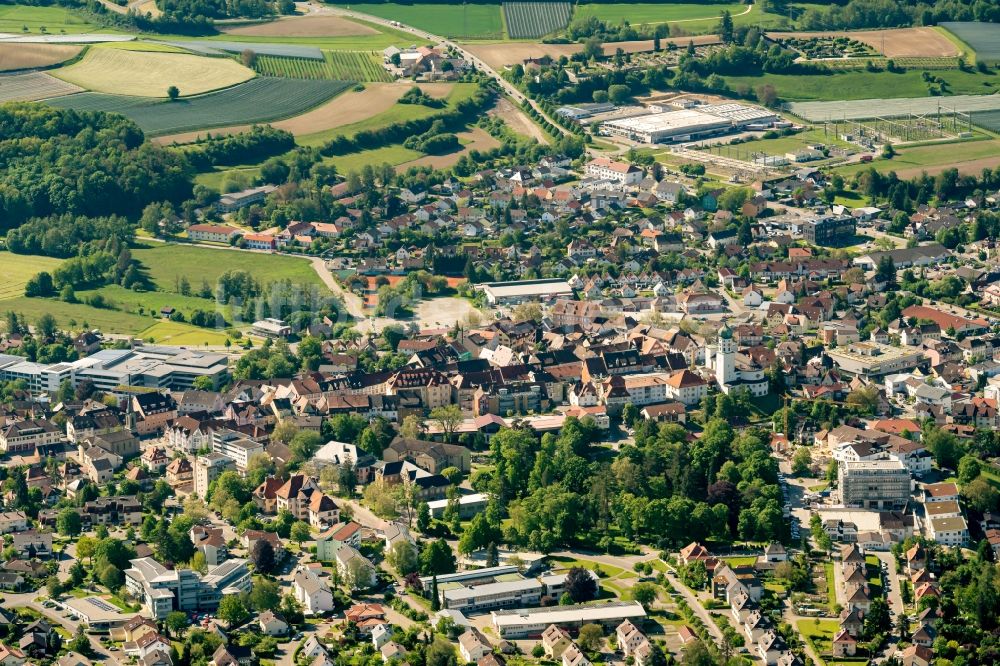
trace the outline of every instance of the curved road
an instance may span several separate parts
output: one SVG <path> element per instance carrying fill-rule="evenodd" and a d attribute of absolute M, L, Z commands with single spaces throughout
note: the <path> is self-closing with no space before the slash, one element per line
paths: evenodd
<path fill-rule="evenodd" d="M 526 96 L 512 84 L 504 79 L 500 74 L 484 61 L 465 49 L 459 44 L 442 36 L 433 34 L 402 23 L 363 13 L 352 10 L 333 7 L 326 7 L 319 11 L 351 18 L 355 18 L 401 31 L 408 32 L 428 41 L 445 45 L 461 54 L 464 59 L 496 81 L 504 93 L 521 105 L 526 99 L 531 107 L 550 122 L 565 136 L 571 133 L 556 123 L 530 98 Z"/>

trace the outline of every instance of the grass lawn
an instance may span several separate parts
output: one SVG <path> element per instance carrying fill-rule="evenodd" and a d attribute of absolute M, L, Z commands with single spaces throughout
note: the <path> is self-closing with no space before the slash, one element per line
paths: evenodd
<path fill-rule="evenodd" d="M 797 622 L 797 627 L 803 638 L 811 643 L 816 651 L 821 655 L 826 654 L 831 654 L 833 638 L 839 630 L 839 623 L 835 620 L 807 619 L 802 619 Z"/>
<path fill-rule="evenodd" d="M 831 146 L 851 147 L 847 142 L 842 141 L 831 132 L 825 134 L 822 128 L 814 128 L 788 136 L 784 136 L 771 139 L 758 139 L 734 145 L 733 148 L 742 152 L 762 152 L 771 155 L 781 155 L 805 148 L 810 145 L 821 144 Z"/>
<path fill-rule="evenodd" d="M 727 557 L 721 558 L 733 568 L 751 566 L 755 564 L 757 558 L 753 556 L 740 556 L 736 557 Z"/>
<path fill-rule="evenodd" d="M 920 71 L 910 70 L 902 73 L 856 71 L 831 74 L 767 74 L 760 76 L 730 76 L 724 77 L 731 88 L 737 90 L 744 87 L 755 88 L 766 83 L 773 85 L 782 99 L 793 101 L 827 101 L 878 98 L 928 97 L 928 84 L 922 80 Z M 958 70 L 941 70 L 933 73 L 947 82 L 949 92 L 953 94 L 987 94 L 995 92 L 1000 86 L 1000 77 L 996 74 L 985 75 L 978 72 L 965 72 Z"/>
<path fill-rule="evenodd" d="M 99 30 L 103 32 L 118 32 L 113 30 L 105 29 L 88 22 L 72 10 L 61 7 L 53 7 L 18 5 L 1 5 L 0 10 L 0 32 L 23 34 L 23 28 L 27 27 L 30 34 L 40 34 L 43 26 L 48 34 L 58 35 L 64 32 L 68 34 L 77 33 L 87 33 Z"/>
<path fill-rule="evenodd" d="M 834 564 L 831 562 L 826 562 L 824 565 L 827 587 L 828 601 L 828 605 L 831 611 L 837 603 L 836 584 L 835 577 Z"/>
<path fill-rule="evenodd" d="M 42 271 L 50 272 L 61 263 L 61 259 L 32 255 L 20 255 L 0 250 L 0 264 L 3 268 L 3 279 L 0 283 L 0 302 L 11 299 L 22 297 L 24 293 L 24 288 L 29 278 Z"/>
<path fill-rule="evenodd" d="M 146 339 L 152 338 L 157 343 L 179 346 L 223 346 L 228 336 L 224 330 L 216 330 L 197 327 L 187 324 L 169 321 L 162 321 L 154 324 L 140 333 L 139 337 Z"/>
<path fill-rule="evenodd" d="M 643 24 L 652 24 L 699 19 L 713 19 L 719 17 L 723 11 L 729 11 L 732 16 L 746 11 L 746 5 L 738 4 L 689 4 L 685 3 L 675 4 L 647 3 L 605 4 L 578 4 L 573 18 L 584 18 L 592 16 L 611 24 L 619 24 L 626 16 L 632 25 Z"/>
<path fill-rule="evenodd" d="M 85 304 L 72 304 L 54 299 L 30 298 L 23 297 L 4 301 L 0 306 L 5 311 L 9 310 L 24 315 L 30 324 L 44 314 L 52 314 L 61 327 L 79 330 L 86 328 L 97 328 L 105 332 L 128 334 L 135 334 L 149 326 L 150 320 L 127 312 L 94 308 Z"/>
<path fill-rule="evenodd" d="M 589 570 L 593 570 L 598 566 L 605 577 L 615 577 L 624 572 L 624 569 L 611 565 L 583 559 L 578 559 L 563 557 L 555 557 L 551 560 L 562 565 L 557 569 L 569 569 L 575 567 L 581 567 Z"/>
<path fill-rule="evenodd" d="M 200 173 L 195 176 L 195 183 L 200 184 L 215 190 L 221 192 L 223 183 L 230 174 L 247 178 L 249 182 L 254 180 L 259 176 L 260 167 L 240 167 L 232 168 L 220 167 L 215 170 L 208 172 Z"/>
<path fill-rule="evenodd" d="M 248 271 L 263 284 L 287 279 L 296 284 L 325 287 L 309 262 L 303 258 L 219 249 L 211 249 L 185 245 L 171 244 L 141 245 L 132 250 L 133 257 L 141 263 L 147 274 L 161 291 L 175 291 L 175 277 L 186 276 L 194 280 L 191 285 L 192 289 L 198 289 L 202 278 L 213 285 L 225 271 L 241 269 Z"/>
<path fill-rule="evenodd" d="M 847 177 L 873 166 L 882 171 L 892 170 L 897 171 L 915 168 L 930 168 L 950 165 L 958 159 L 964 161 L 992 157 L 1000 153 L 1000 139 L 978 139 L 966 141 L 943 143 L 897 148 L 897 155 L 890 160 L 876 159 L 867 164 L 854 164 L 836 168 L 835 172 Z"/>
<path fill-rule="evenodd" d="M 495 39 L 503 37 L 503 27 L 500 4 L 439 4 L 422 2 L 413 4 L 389 3 L 365 4 L 351 4 L 350 9 L 375 16 L 398 21 L 404 24 L 450 38 Z"/>

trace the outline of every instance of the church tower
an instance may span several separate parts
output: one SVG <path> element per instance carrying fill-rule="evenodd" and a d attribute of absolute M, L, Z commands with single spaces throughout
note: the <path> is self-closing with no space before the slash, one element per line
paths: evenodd
<path fill-rule="evenodd" d="M 736 344 L 733 339 L 732 331 L 725 323 L 719 333 L 718 340 L 718 348 L 715 366 L 715 372 L 717 380 L 721 388 L 726 392 L 725 386 L 735 383 L 737 379 L 737 371 L 735 365 Z"/>

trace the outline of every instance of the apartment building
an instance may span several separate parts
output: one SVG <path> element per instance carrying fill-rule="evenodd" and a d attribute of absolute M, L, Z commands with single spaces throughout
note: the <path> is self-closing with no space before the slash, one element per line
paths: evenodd
<path fill-rule="evenodd" d="M 249 462 L 254 456 L 264 452 L 264 447 L 258 442 L 245 436 L 241 433 L 229 429 L 222 428 L 212 431 L 212 447 L 214 452 L 223 455 L 234 462 L 238 471 L 243 473 L 247 470 Z"/>
<path fill-rule="evenodd" d="M 221 454 L 213 452 L 197 458 L 195 466 L 194 481 L 194 490 L 197 495 L 202 498 L 206 497 L 209 485 L 225 471 L 229 469 L 235 469 L 235 464 L 232 459 Z"/>

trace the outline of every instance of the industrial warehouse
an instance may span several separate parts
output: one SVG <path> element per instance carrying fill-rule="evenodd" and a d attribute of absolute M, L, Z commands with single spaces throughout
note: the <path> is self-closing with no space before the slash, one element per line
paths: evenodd
<path fill-rule="evenodd" d="M 605 135 L 614 135 L 640 142 L 653 144 L 696 140 L 746 129 L 766 129 L 779 119 L 776 114 L 764 108 L 733 103 L 725 104 L 709 105 L 609 120 L 600 124 L 600 132 Z"/>

